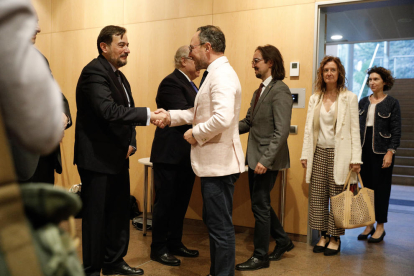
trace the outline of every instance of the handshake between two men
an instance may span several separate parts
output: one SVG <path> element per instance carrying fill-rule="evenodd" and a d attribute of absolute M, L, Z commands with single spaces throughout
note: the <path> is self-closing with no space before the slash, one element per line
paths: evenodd
<path fill-rule="evenodd" d="M 164 128 L 171 125 L 171 117 L 169 112 L 161 108 L 153 112 L 151 112 L 151 117 L 150 122 L 156 126 L 160 128 Z M 192 145 L 196 144 L 197 142 L 192 133 L 192 129 L 190 129 L 185 132 L 183 137 L 186 141 Z"/>

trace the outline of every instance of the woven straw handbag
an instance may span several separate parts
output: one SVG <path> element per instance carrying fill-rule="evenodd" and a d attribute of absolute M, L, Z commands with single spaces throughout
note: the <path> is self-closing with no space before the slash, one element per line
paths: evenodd
<path fill-rule="evenodd" d="M 358 177 L 360 182 L 361 188 L 357 185 L 357 195 L 350 191 L 350 178 L 352 171 L 350 171 L 347 177 L 344 185 L 343 192 L 335 196 L 331 197 L 332 209 L 334 216 L 335 226 L 339 228 L 348 229 L 356 228 L 374 224 L 375 222 L 374 196 L 374 192 L 372 189 L 366 188 L 363 185 L 360 174 L 358 172 Z"/>

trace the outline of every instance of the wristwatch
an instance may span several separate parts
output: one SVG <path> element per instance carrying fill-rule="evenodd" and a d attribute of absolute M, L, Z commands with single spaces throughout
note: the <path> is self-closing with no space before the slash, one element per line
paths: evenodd
<path fill-rule="evenodd" d="M 391 151 L 394 155 L 396 152 L 396 150 L 394 149 L 388 149 L 388 151 Z"/>

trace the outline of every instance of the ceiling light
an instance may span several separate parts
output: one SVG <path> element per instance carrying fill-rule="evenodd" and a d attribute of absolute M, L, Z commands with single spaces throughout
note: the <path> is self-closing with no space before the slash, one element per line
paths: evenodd
<path fill-rule="evenodd" d="M 412 19 L 408 18 L 402 18 L 397 20 L 399 21 L 397 22 L 402 23 L 407 23 L 412 22 Z"/>
<path fill-rule="evenodd" d="M 331 39 L 334 40 L 339 40 L 343 38 L 343 36 L 341 35 L 335 35 L 331 36 Z"/>

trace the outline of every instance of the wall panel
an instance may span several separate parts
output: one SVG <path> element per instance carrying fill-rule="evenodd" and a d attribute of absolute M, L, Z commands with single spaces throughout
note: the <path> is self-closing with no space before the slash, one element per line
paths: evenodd
<path fill-rule="evenodd" d="M 158 0 L 149 1 L 145 0 L 125 0 L 125 4 L 124 8 L 125 12 L 125 24 L 162 20 L 198 16 L 212 14 L 212 4 L 213 0 Z"/>
<path fill-rule="evenodd" d="M 123 24 L 123 17 L 124 9 L 123 11 L 124 0 L 90 0 L 86 1 L 82 0 L 54 0 L 52 3 L 52 32 L 59 32 L 71 30 L 77 30 L 91 28 L 102 27 L 106 25 L 118 25 Z"/>
<path fill-rule="evenodd" d="M 244 0 L 225 0 L 227 1 L 219 0 L 214 0 L 213 7 L 213 14 L 224 13 L 242 11 L 258 9 L 270 8 L 280 6 L 299 5 L 297 4 L 314 3 L 316 0 L 262 0 L 258 1 Z"/>

